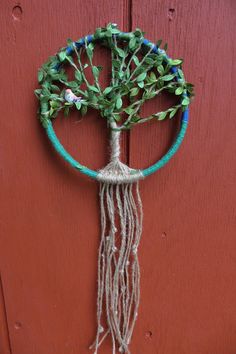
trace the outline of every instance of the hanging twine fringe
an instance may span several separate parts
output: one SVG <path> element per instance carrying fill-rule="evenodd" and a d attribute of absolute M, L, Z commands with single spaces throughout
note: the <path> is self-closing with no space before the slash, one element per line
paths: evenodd
<path fill-rule="evenodd" d="M 117 352 L 130 354 L 129 345 L 137 318 L 140 295 L 140 271 L 137 253 L 142 231 L 142 224 L 143 214 L 138 182 L 129 181 L 130 168 L 119 161 L 120 150 L 119 145 L 119 132 L 113 132 L 111 142 L 111 151 L 112 149 L 111 162 L 100 172 L 102 177 L 106 176 L 106 182 L 100 182 L 101 233 L 101 239 L 98 257 L 98 285 L 97 308 L 97 332 L 95 341 L 90 348 L 94 350 L 94 354 L 98 354 L 98 349 L 106 337 L 110 334 L 112 341 L 112 354 L 116 354 Z M 118 180 L 123 180 L 126 175 L 128 183 L 122 183 Z"/>

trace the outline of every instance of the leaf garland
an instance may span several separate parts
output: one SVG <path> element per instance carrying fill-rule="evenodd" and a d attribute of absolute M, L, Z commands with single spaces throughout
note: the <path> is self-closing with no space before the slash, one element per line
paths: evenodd
<path fill-rule="evenodd" d="M 161 120 L 174 117 L 179 110 L 185 111 L 194 95 L 193 85 L 185 81 L 182 69 L 182 59 L 171 59 L 165 54 L 166 46 L 160 50 L 161 40 L 157 42 L 157 52 L 154 53 L 152 44 L 143 45 L 144 33 L 139 29 L 125 34 L 119 31 L 115 24 L 109 24 L 104 28 L 98 28 L 93 36 L 91 41 L 87 36 L 81 46 L 81 40 L 75 43 L 69 38 L 67 42 L 68 46 L 62 49 L 55 55 L 50 57 L 48 61 L 38 70 L 38 82 L 42 87 L 34 91 L 44 108 L 47 104 L 48 110 L 40 110 L 40 119 L 45 127 L 50 119 L 55 118 L 62 109 L 67 117 L 71 109 L 75 108 L 84 116 L 90 107 L 99 110 L 102 116 L 110 122 L 114 121 L 118 122 L 125 112 L 127 117 L 117 128 L 121 130 L 128 129 L 137 124 L 146 122 L 152 119 Z M 99 42 L 111 49 L 111 83 L 103 90 L 100 85 L 99 79 L 102 68 L 93 64 L 94 49 Z M 162 112 L 158 112 L 146 117 L 140 117 L 140 110 L 145 102 L 159 95 L 164 90 L 178 96 L 179 103 Z M 74 94 L 81 97 L 80 101 L 70 103 L 65 100 L 65 91 L 69 87 Z M 74 68 L 74 80 L 70 81 L 64 68 L 66 62 Z M 93 82 L 88 81 L 85 71 L 87 67 L 91 68 Z M 87 57 L 87 63 L 82 63 L 81 57 L 85 53 Z M 130 104 L 125 106 L 128 97 Z"/>

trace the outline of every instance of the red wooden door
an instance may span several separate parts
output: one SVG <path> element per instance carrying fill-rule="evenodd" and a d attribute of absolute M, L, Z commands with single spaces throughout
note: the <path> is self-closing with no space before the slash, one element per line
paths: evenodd
<path fill-rule="evenodd" d="M 80 175 L 67 166 L 52 150 L 36 117 L 37 103 L 32 91 L 37 87 L 37 68 L 69 38 L 76 39 L 109 22 L 116 22 L 124 31 L 139 27 L 146 31 L 146 37 L 154 41 L 162 37 L 169 45 L 169 54 L 173 57 L 183 57 L 185 61 L 184 69 L 187 79 L 196 85 L 196 97 L 191 107 L 191 120 L 186 140 L 176 157 L 163 170 L 140 183 L 144 207 L 144 228 L 140 251 L 141 277 L 141 307 L 130 351 L 137 354 L 236 354 L 236 268 L 235 207 L 236 203 L 235 184 L 236 148 L 235 139 L 235 68 L 234 64 L 235 42 L 235 1 L 153 0 L 148 2 L 132 0 L 110 2 L 106 0 L 26 1 L 17 2 L 2 0 L 0 4 L 1 38 L 1 183 L 2 191 L 0 257 L 0 354 L 56 354 L 89 353 L 88 347 L 95 334 L 97 255 L 99 240 L 99 213 L 96 183 Z M 75 119 L 59 120 L 56 126 L 59 135 L 66 147 L 85 164 L 95 168 L 103 166 L 107 159 L 107 133 L 104 121 L 92 113 L 78 124 Z M 175 121 L 139 127 L 123 138 L 123 159 L 136 167 L 144 167 L 155 161 L 170 143 L 176 125 Z M 101 348 L 101 353 L 111 353 L 110 341 Z M 155 102 L 147 106 L 146 110 L 154 110 Z"/>

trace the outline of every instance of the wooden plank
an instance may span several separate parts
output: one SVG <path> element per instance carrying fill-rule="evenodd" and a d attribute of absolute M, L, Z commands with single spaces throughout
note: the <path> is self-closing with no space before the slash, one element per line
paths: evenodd
<path fill-rule="evenodd" d="M 3 354 L 11 354 L 11 350 L 10 343 L 8 327 L 6 312 L 6 308 L 5 303 L 4 294 L 1 276 L 0 277 L 0 353 Z"/>
<path fill-rule="evenodd" d="M 187 79 L 196 85 L 196 97 L 191 107 L 191 118 L 188 133 L 183 145 L 177 155 L 165 168 L 141 183 L 141 190 L 144 207 L 144 231 L 140 249 L 141 257 L 141 311 L 135 332 L 133 351 L 137 354 L 177 354 L 181 353 L 196 354 L 234 354 L 236 346 L 236 304 L 235 300 L 236 284 L 234 280 L 236 275 L 235 258 L 235 211 L 236 198 L 235 191 L 236 154 L 235 135 L 235 26 L 235 12 L 233 8 L 233 2 L 227 1 L 162 0 L 145 2 L 133 0 L 133 28 L 140 27 L 146 32 L 146 37 L 154 41 L 161 38 L 169 44 L 169 55 L 176 58 L 181 57 L 185 58 L 184 69 Z M 174 122 L 154 123 L 134 129 L 131 134 L 130 151 L 130 162 L 132 167 L 146 167 L 162 155 L 169 145 L 177 129 Z M 152 101 L 144 112 L 158 110 L 158 101 Z"/>
<path fill-rule="evenodd" d="M 110 22 L 116 22 L 127 31 L 129 1 L 117 1 L 112 3 L 108 0 L 94 1 L 63 0 L 23 1 L 17 6 L 10 0 L 5 0 L 0 3 L 1 39 L 2 46 L 1 63 L 3 70 L 1 77 L 1 84 L 4 89 L 0 97 L 2 110 L 1 129 L 1 141 L 4 147 L 4 155 L 1 159 L 3 195 L 2 220 L 2 235 L 0 239 L 0 255 L 12 351 L 15 354 L 43 354 L 90 353 L 88 347 L 94 338 L 96 329 L 96 299 L 97 253 L 99 241 L 99 227 L 98 184 L 80 175 L 69 167 L 54 153 L 36 117 L 38 103 L 33 93 L 37 85 L 37 70 L 45 60 L 67 42 L 68 36 L 75 40 Z M 59 119 L 56 124 L 56 130 L 68 150 L 83 163 L 93 168 L 101 168 L 108 159 L 106 122 L 93 112 L 79 123 L 75 121 L 75 116 L 67 120 Z M 103 353 L 110 353 L 110 342 L 103 347 Z M 123 155 L 126 155 L 125 139 L 123 145 Z M 103 66 L 108 60 L 102 56 Z"/>
<path fill-rule="evenodd" d="M 132 345 L 132 352 L 136 354 L 163 354 L 196 353 L 233 354 L 235 350 L 235 332 L 236 312 L 234 295 L 235 261 L 235 207 L 234 188 L 235 162 L 233 89 L 235 81 L 233 66 L 233 13 L 229 2 L 191 1 L 151 1 L 147 3 L 133 0 L 133 27 L 142 27 L 150 39 L 164 38 L 169 44 L 171 56 L 184 56 L 186 77 L 196 84 L 197 96 L 191 110 L 191 123 L 185 143 L 175 159 L 164 169 L 141 184 L 145 215 L 144 232 L 141 246 L 142 288 L 141 309 Z M 87 349 L 95 334 L 96 267 L 99 223 L 96 184 L 77 174 L 56 157 L 35 117 L 37 102 L 33 100 L 37 68 L 64 43 L 67 36 L 75 39 L 110 21 L 117 22 L 125 31 L 129 29 L 131 2 L 85 1 L 22 1 L 19 6 L 5 0 L 0 3 L 1 39 L 3 51 L 0 62 L 5 70 L 2 76 L 1 111 L 1 138 L 5 154 L 1 157 L 3 194 L 2 221 L 2 236 L 0 240 L 0 258 L 12 350 L 14 354 L 90 353 Z M 57 122 L 56 129 L 67 148 L 84 163 L 96 168 L 103 166 L 107 159 L 105 123 L 92 113 L 80 123 L 75 123 L 75 116 L 70 120 Z M 155 161 L 166 149 L 177 128 L 177 124 L 173 121 L 139 127 L 132 132 L 129 157 L 131 165 L 141 167 Z M 128 146 L 123 138 L 123 156 L 125 161 Z M 107 342 L 101 353 L 111 353 Z M 146 111 L 156 108 L 152 102 Z"/>

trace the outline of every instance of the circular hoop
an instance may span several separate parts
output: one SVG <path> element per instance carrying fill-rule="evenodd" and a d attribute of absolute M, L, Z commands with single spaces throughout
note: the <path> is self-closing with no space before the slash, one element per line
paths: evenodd
<path fill-rule="evenodd" d="M 145 169 L 130 169 L 130 173 L 132 182 L 143 178 L 152 174 L 164 166 L 172 158 L 179 148 L 184 138 L 187 129 L 189 116 L 189 109 L 187 108 L 182 114 L 180 128 L 177 136 L 174 142 L 170 148 L 167 152 L 162 158 L 152 165 Z M 51 120 L 49 120 L 47 126 L 45 127 L 48 137 L 55 149 L 65 161 L 67 161 L 70 165 L 78 170 L 82 173 L 94 179 L 101 181 L 101 180 L 105 181 L 105 178 L 101 178 L 100 172 L 88 168 L 82 165 L 71 156 L 65 149 L 58 139 L 53 127 Z M 156 54 L 160 54 L 164 55 L 164 60 L 168 60 L 169 58 L 163 50 L 158 48 L 155 44 L 144 38 L 142 40 L 142 44 L 147 47 L 152 48 L 152 52 Z M 78 49 L 84 46 L 86 41 L 88 43 L 96 41 L 94 35 L 89 35 L 74 43 Z M 121 40 L 130 40 L 130 33 L 121 32 L 115 36 Z M 41 103 L 41 113 L 48 111 L 48 103 Z M 69 56 L 74 51 L 73 47 L 68 46 L 66 52 Z M 176 67 L 171 68 L 172 73 L 178 72 Z M 176 78 L 178 82 L 182 80 L 177 73 Z M 127 177 L 124 177 L 124 180 L 118 182 L 128 182 Z M 185 93 L 181 95 L 182 99 L 187 96 Z M 58 69 L 58 67 L 54 69 Z"/>

